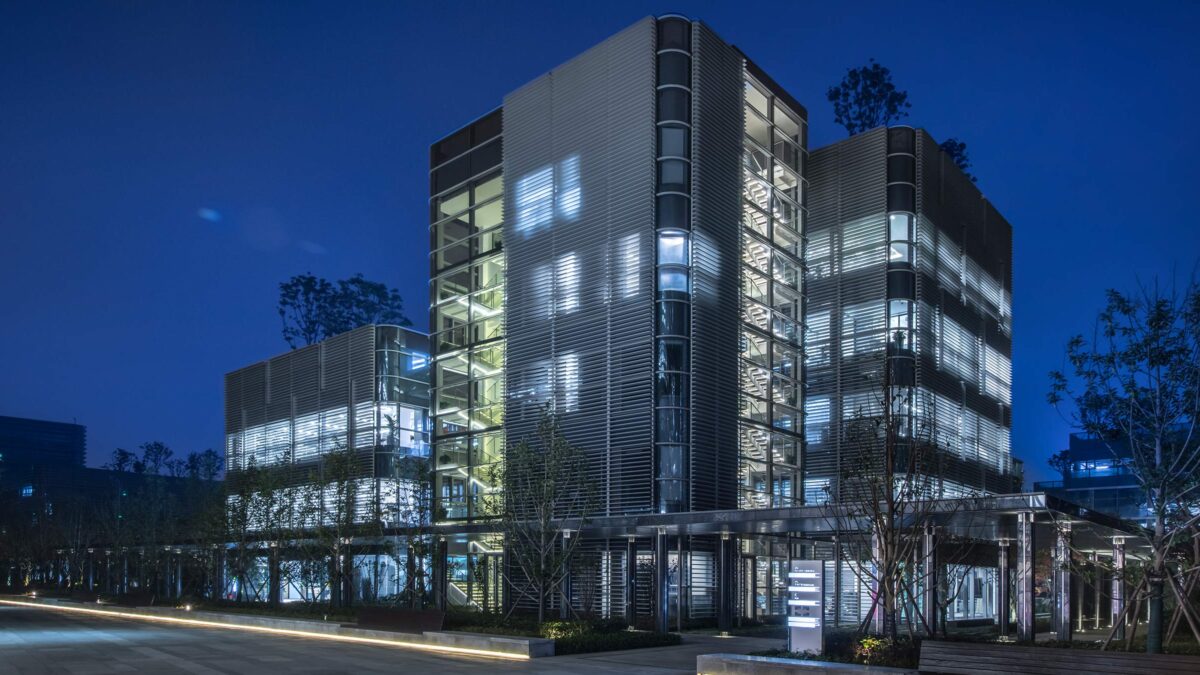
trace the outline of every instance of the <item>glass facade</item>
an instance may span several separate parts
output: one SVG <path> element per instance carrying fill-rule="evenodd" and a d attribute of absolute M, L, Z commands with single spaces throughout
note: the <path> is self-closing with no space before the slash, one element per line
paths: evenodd
<path fill-rule="evenodd" d="M 432 400 L 436 518 L 456 521 L 476 517 L 480 496 L 492 489 L 488 476 L 490 466 L 500 460 L 503 449 L 503 431 L 505 383 L 504 356 L 505 257 L 502 242 L 504 180 L 499 167 L 501 138 L 498 111 L 434 146 L 432 175 L 437 176 L 465 157 L 483 158 L 468 162 L 475 172 L 455 176 L 463 180 L 454 184 L 431 179 L 431 294 Z M 449 150 L 441 147 L 452 141 L 458 144 Z M 458 149 L 460 157 L 449 154 Z"/>
<path fill-rule="evenodd" d="M 655 433 L 657 510 L 664 513 L 686 510 L 688 506 L 687 482 L 690 432 L 691 272 L 690 243 L 691 217 L 691 22 L 678 18 L 664 18 L 657 22 L 657 155 L 656 266 L 657 274 L 655 358 Z"/>
<path fill-rule="evenodd" d="M 741 289 L 741 325 L 739 371 L 739 507 L 756 508 L 793 505 L 801 502 L 803 411 L 802 364 L 804 293 L 804 224 L 807 216 L 804 165 L 806 155 L 806 121 L 751 74 L 745 73 L 744 109 Z"/>
<path fill-rule="evenodd" d="M 365 326 L 226 375 L 226 470 L 231 479 L 251 467 L 284 469 L 282 490 L 289 503 L 301 505 L 310 500 L 318 507 L 332 496 L 313 493 L 309 475 L 318 469 L 322 455 L 346 448 L 355 454 L 361 468 L 355 481 L 355 520 L 366 523 L 380 507 L 383 513 L 401 509 L 412 493 L 412 480 L 393 471 L 401 457 L 427 458 L 430 452 L 428 337 L 400 326 Z M 322 508 L 297 508 L 311 519 L 321 518 Z M 299 527 L 316 525 L 312 521 L 294 524 Z"/>

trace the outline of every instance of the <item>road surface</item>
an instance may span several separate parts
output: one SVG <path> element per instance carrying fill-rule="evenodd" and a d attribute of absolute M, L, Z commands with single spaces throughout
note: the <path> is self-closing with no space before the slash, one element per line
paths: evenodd
<path fill-rule="evenodd" d="M 690 635 L 682 646 L 514 661 L 502 660 L 223 629 L 189 627 L 44 609 L 0 605 L 0 675 L 56 673 L 71 675 L 105 675 L 111 673 L 269 674 L 276 673 L 484 673 L 566 673 L 577 675 L 618 672 L 622 675 L 662 675 L 694 672 L 695 656 L 700 653 L 752 651 L 777 646 L 774 641 L 746 638 L 724 640 Z"/>

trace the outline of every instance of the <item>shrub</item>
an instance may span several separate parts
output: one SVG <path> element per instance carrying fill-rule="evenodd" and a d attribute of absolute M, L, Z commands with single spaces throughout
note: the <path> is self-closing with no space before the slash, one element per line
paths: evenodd
<path fill-rule="evenodd" d="M 624 631 L 602 632 L 591 630 L 555 640 L 555 655 L 562 655 L 589 652 L 596 652 L 677 645 L 682 642 L 681 635 L 674 633 L 660 633 L 641 631 Z"/>

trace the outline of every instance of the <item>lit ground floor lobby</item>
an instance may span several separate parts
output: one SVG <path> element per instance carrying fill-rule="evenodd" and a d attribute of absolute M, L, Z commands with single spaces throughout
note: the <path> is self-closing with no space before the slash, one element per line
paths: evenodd
<path fill-rule="evenodd" d="M 565 585 L 569 610 L 561 593 L 552 598 L 553 612 L 625 619 L 632 626 L 669 632 L 707 625 L 726 632 L 778 621 L 788 613 L 790 561 L 823 560 L 824 622 L 829 629 L 856 628 L 870 618 L 876 593 L 871 580 L 870 528 L 857 513 L 842 512 L 831 506 L 799 507 L 592 518 L 581 524 L 563 523 L 563 529 L 583 539 L 575 556 L 588 561 L 572 571 Z M 915 632 L 988 629 L 1026 641 L 1043 632 L 1068 640 L 1076 631 L 1106 629 L 1121 611 L 1126 590 L 1113 573 L 1142 553 L 1142 543 L 1133 527 L 1039 492 L 934 502 L 916 523 L 900 523 L 912 529 L 911 560 L 905 562 L 909 582 L 897 619 Z M 445 590 L 445 604 L 491 610 L 521 599 L 506 597 L 495 571 L 503 562 L 492 534 L 483 526 L 442 526 L 434 583 Z"/>

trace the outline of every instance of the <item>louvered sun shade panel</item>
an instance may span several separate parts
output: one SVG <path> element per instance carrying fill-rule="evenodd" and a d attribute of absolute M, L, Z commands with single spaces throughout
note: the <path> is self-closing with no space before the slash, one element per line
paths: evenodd
<path fill-rule="evenodd" d="M 943 478 L 965 490 L 996 492 L 1011 490 L 1011 454 L 1009 426 L 1011 422 L 1011 227 L 924 131 L 917 131 L 918 270 L 917 289 L 924 343 L 917 362 L 917 382 L 935 415 L 939 441 L 953 455 L 942 468 Z"/>
<path fill-rule="evenodd" d="M 374 362 L 376 327 L 365 326 L 314 345 L 301 348 L 228 374 L 226 378 L 226 428 L 228 469 L 234 476 L 252 461 L 259 466 L 289 466 L 286 480 L 292 484 L 304 483 L 320 455 L 341 446 L 351 446 L 358 450 L 357 467 L 360 476 L 370 476 L 373 471 L 373 452 L 377 442 Z"/>
<path fill-rule="evenodd" d="M 863 374 L 880 371 L 883 359 L 884 303 L 886 296 L 886 129 L 879 128 L 811 153 L 809 167 L 810 195 L 809 236 L 808 323 L 816 329 L 805 349 L 808 353 L 806 406 L 808 410 L 805 495 L 809 503 L 834 495 L 841 462 L 853 460 L 858 450 L 846 447 L 841 421 L 854 415 L 861 402 L 865 404 L 873 389 Z"/>
<path fill-rule="evenodd" d="M 694 24 L 693 117 L 693 196 L 692 405 L 691 510 L 726 509 L 736 507 L 737 435 L 737 370 L 739 302 L 736 280 L 739 270 L 741 238 L 738 226 L 741 216 L 743 109 L 743 57 L 703 24 Z"/>
<path fill-rule="evenodd" d="M 649 511 L 653 496 L 652 433 L 653 354 L 654 114 L 655 75 L 653 21 L 647 18 L 506 97 L 503 108 L 505 140 L 503 165 L 507 183 L 504 232 L 509 294 L 506 310 L 508 395 L 505 420 L 507 444 L 534 438 L 541 406 L 549 402 L 560 415 L 564 436 L 586 450 L 605 514 Z"/>

